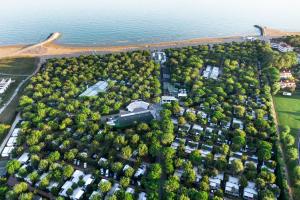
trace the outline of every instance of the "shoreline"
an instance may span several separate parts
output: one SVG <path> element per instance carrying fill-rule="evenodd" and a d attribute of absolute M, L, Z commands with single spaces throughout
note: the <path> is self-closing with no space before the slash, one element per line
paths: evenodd
<path fill-rule="evenodd" d="M 92 54 L 99 53 L 110 53 L 131 51 L 138 50 L 158 50 L 170 48 L 177 48 L 189 46 L 193 46 L 207 44 L 214 44 L 232 42 L 240 42 L 245 41 L 245 36 L 210 37 L 206 37 L 183 40 L 164 42 L 155 43 L 135 44 L 128 45 L 110 46 L 90 46 L 72 45 L 56 44 L 55 41 L 62 35 L 56 32 L 51 34 L 47 39 L 40 43 L 35 44 L 31 45 L 17 45 L 0 46 L 0 58 L 11 57 L 42 57 L 68 55 Z M 264 30 L 260 35 L 250 35 L 247 37 L 254 37 L 263 40 L 268 40 L 272 38 L 281 37 L 291 35 L 300 35 L 300 32 L 288 32 L 270 28 L 261 26 L 258 26 Z"/>

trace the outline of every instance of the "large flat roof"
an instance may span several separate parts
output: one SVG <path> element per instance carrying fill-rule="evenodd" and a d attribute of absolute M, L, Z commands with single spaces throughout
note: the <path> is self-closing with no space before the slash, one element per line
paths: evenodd
<path fill-rule="evenodd" d="M 104 92 L 106 91 L 108 86 L 108 82 L 104 81 L 100 81 L 98 82 L 94 85 L 90 87 L 84 92 L 79 96 L 98 96 L 96 95 L 100 92 Z"/>

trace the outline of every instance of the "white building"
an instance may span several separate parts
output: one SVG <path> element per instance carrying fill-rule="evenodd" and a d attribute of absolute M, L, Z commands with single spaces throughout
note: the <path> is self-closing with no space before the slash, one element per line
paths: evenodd
<path fill-rule="evenodd" d="M 170 103 L 173 101 L 178 101 L 178 99 L 176 97 L 172 96 L 162 96 L 161 99 L 161 104 Z"/>
<path fill-rule="evenodd" d="M 11 78 L 7 79 L 1 79 L 0 84 L 0 94 L 3 94 L 12 82 Z"/>
<path fill-rule="evenodd" d="M 13 137 L 17 137 L 18 136 L 20 132 L 20 128 L 15 128 L 13 131 L 12 135 Z"/>
<path fill-rule="evenodd" d="M 246 200 L 253 200 L 257 199 L 258 194 L 257 189 L 254 182 L 248 182 L 248 184 L 246 188 L 244 188 L 243 197 Z"/>
<path fill-rule="evenodd" d="M 137 178 L 145 174 L 146 170 L 146 168 L 147 168 L 145 164 L 144 164 L 140 166 L 134 175 L 135 178 Z"/>
<path fill-rule="evenodd" d="M 274 49 L 280 50 L 278 51 L 285 53 L 283 52 L 288 52 L 293 51 L 293 48 L 289 45 L 283 42 L 279 43 L 280 44 L 276 43 L 271 43 L 271 47 Z"/>
<path fill-rule="evenodd" d="M 3 150 L 1 154 L 2 157 L 8 157 L 12 151 L 13 151 L 14 147 L 8 147 L 6 146 Z"/>
<path fill-rule="evenodd" d="M 213 67 L 212 72 L 211 70 L 210 78 L 215 79 L 215 80 L 218 79 L 219 73 L 219 67 Z"/>
<path fill-rule="evenodd" d="M 281 42 L 280 44 L 279 42 L 278 49 L 279 51 L 285 53 L 283 52 L 288 52 L 293 51 L 293 48 L 289 45 L 285 43 Z"/>
<path fill-rule="evenodd" d="M 185 144 L 186 140 L 187 139 L 181 138 L 177 138 L 179 137 L 175 138 L 176 139 L 172 142 L 171 147 L 172 148 L 176 150 L 180 145 L 181 143 Z"/>
<path fill-rule="evenodd" d="M 11 147 L 11 146 L 15 146 L 17 142 L 17 137 L 10 137 L 6 145 L 6 146 Z"/>
<path fill-rule="evenodd" d="M 187 93 L 186 89 L 179 89 L 178 96 L 178 98 L 185 97 L 187 97 Z"/>
<path fill-rule="evenodd" d="M 29 153 L 25 153 L 27 152 L 23 153 L 19 158 L 18 161 L 22 164 L 28 163 L 27 162 L 29 159 Z"/>
<path fill-rule="evenodd" d="M 214 177 L 210 177 L 209 179 L 210 189 L 214 191 L 215 190 L 217 190 L 221 188 L 221 182 L 222 182 L 224 178 L 224 175 L 225 174 L 222 173 L 218 174 L 218 175 Z"/>
<path fill-rule="evenodd" d="M 96 96 L 101 92 L 105 92 L 107 90 L 108 86 L 108 82 L 104 81 L 100 81 L 98 82 L 94 85 L 86 89 L 86 91 L 81 94 L 80 97 L 86 96 L 90 97 L 92 96 Z"/>
<path fill-rule="evenodd" d="M 234 118 L 233 120 L 233 124 L 235 124 L 239 125 L 239 129 L 243 130 L 244 126 L 242 121 L 238 119 Z"/>
<path fill-rule="evenodd" d="M 198 147 L 199 143 L 197 142 L 192 141 L 188 141 L 185 147 L 185 153 L 188 153 L 189 154 L 194 151 L 198 149 Z"/>
<path fill-rule="evenodd" d="M 141 192 L 139 195 L 138 200 L 147 200 L 146 193 L 145 192 Z"/>
<path fill-rule="evenodd" d="M 127 108 L 128 111 L 132 112 L 137 109 L 142 109 L 146 110 L 148 109 L 150 104 L 146 102 L 142 101 L 134 101 L 128 105 Z"/>
<path fill-rule="evenodd" d="M 226 181 L 225 189 L 225 193 L 229 194 L 236 197 L 239 197 L 239 179 L 235 177 L 229 176 L 229 178 L 227 182 Z"/>
<path fill-rule="evenodd" d="M 165 52 L 153 52 L 152 55 L 153 59 L 157 62 L 159 62 L 163 64 L 164 63 L 168 60 L 167 59 Z"/>
<path fill-rule="evenodd" d="M 218 79 L 218 77 L 220 73 L 220 71 L 219 67 L 213 66 L 208 65 L 204 71 L 203 72 L 203 77 L 206 78 Z"/>
<path fill-rule="evenodd" d="M 58 194 L 61 196 L 68 197 L 67 191 L 71 188 L 74 183 L 78 183 L 81 178 L 84 182 L 84 186 L 75 188 L 70 196 L 70 199 L 75 200 L 79 200 L 85 192 L 85 187 L 93 183 L 94 179 L 91 174 L 86 174 L 83 172 L 79 170 L 75 170 L 73 174 L 72 175 L 71 180 L 65 182 L 61 189 L 60 193 Z"/>

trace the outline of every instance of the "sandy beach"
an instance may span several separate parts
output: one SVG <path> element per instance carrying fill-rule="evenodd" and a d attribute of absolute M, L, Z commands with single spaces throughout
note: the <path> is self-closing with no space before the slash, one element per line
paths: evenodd
<path fill-rule="evenodd" d="M 210 44 L 230 42 L 234 41 L 239 42 L 244 40 L 244 37 L 240 36 L 234 36 L 215 38 L 198 38 L 186 40 L 165 42 L 150 44 L 140 44 L 120 46 L 72 46 L 56 44 L 54 41 L 60 37 L 60 33 L 53 33 L 44 41 L 40 43 L 32 45 L 20 45 L 4 46 L 0 46 L 0 58 L 9 57 L 39 57 L 44 56 L 69 55 L 89 54 L 94 53 L 105 53 L 120 52 L 136 50 L 151 49 L 160 49 L 199 45 L 202 44 Z M 300 32 L 287 32 L 280 30 L 264 27 L 265 35 L 263 36 L 255 36 L 259 38 L 267 40 L 267 39 L 284 36 L 293 35 L 300 35 Z"/>

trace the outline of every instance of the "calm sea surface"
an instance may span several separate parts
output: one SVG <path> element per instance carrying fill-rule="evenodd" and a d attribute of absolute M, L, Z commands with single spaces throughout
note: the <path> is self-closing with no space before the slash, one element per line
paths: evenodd
<path fill-rule="evenodd" d="M 255 23 L 291 31 L 300 31 L 300 0 L 265 0 L 0 0 L 0 45 L 33 43 L 41 41 L 52 32 L 60 32 L 64 35 L 57 42 L 63 44 L 92 45 L 122 45 L 140 43 L 148 43 L 204 37 L 213 37 L 237 35 L 245 35 L 256 34 L 257 30 L 253 26 Z"/>

